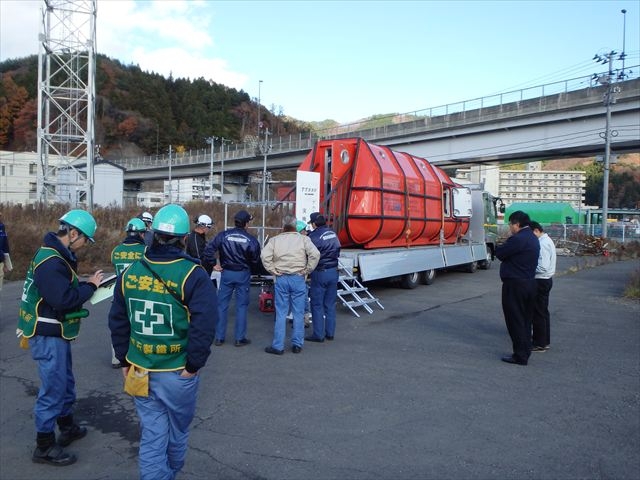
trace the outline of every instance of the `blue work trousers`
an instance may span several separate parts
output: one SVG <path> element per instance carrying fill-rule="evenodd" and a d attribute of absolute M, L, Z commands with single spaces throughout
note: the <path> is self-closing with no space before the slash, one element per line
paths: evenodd
<path fill-rule="evenodd" d="M 275 317 L 274 334 L 272 344 L 273 349 L 284 350 L 284 345 L 286 333 L 286 317 L 290 305 L 293 318 L 293 329 L 291 339 L 292 346 L 302 346 L 304 342 L 304 305 L 307 292 L 304 276 L 296 274 L 278 275 L 275 280 Z"/>
<path fill-rule="evenodd" d="M 236 291 L 235 313 L 236 313 L 234 334 L 236 341 L 246 338 L 247 330 L 247 309 L 250 299 L 250 280 L 251 274 L 249 270 L 235 271 L 227 270 L 223 270 L 221 276 L 221 281 L 218 293 L 218 307 L 219 317 L 216 326 L 216 332 L 215 337 L 220 340 L 225 340 L 227 326 L 229 306 L 233 292 Z"/>
<path fill-rule="evenodd" d="M 37 362 L 40 381 L 40 387 L 34 409 L 36 432 L 47 433 L 54 432 L 57 418 L 61 416 L 66 416 L 72 414 L 72 408 L 76 398 L 75 381 L 72 369 L 72 359 L 70 341 L 57 337 L 34 335 L 29 341 L 31 356 Z"/>
<path fill-rule="evenodd" d="M 326 336 L 332 337 L 335 335 L 336 323 L 336 307 L 337 295 L 338 273 L 337 268 L 320 271 L 313 271 L 311 274 L 310 299 L 311 303 L 311 312 L 313 320 L 313 336 L 322 340 Z"/>
<path fill-rule="evenodd" d="M 199 375 L 190 378 L 180 377 L 180 371 L 171 371 L 167 372 L 149 372 L 149 397 L 134 397 L 141 428 L 141 435 L 139 451 L 140 480 L 173 480 L 183 466 L 185 461 L 190 424 L 194 416 L 199 383 Z"/>

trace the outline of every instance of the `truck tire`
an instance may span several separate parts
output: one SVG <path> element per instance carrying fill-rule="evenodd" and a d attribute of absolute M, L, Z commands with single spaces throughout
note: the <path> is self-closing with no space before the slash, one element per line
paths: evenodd
<path fill-rule="evenodd" d="M 420 273 L 420 283 L 424 285 L 430 285 L 434 282 L 436 275 L 436 270 L 434 269 L 429 269 L 431 270 L 424 271 Z"/>
<path fill-rule="evenodd" d="M 402 274 L 400 281 L 400 286 L 405 289 L 413 289 L 417 287 L 419 283 L 420 276 L 419 272 L 415 272 L 403 275 Z"/>
<path fill-rule="evenodd" d="M 479 262 L 475 261 L 464 265 L 463 270 L 464 271 L 468 273 L 474 273 L 477 271 L 478 267 L 478 263 Z"/>
<path fill-rule="evenodd" d="M 483 270 L 487 270 L 491 268 L 492 262 L 492 253 L 491 249 L 488 245 L 486 248 L 486 259 L 478 262 L 478 267 Z"/>

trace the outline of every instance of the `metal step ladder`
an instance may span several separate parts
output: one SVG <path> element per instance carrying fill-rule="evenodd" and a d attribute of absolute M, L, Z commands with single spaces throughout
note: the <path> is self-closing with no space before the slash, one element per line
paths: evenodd
<path fill-rule="evenodd" d="M 369 292 L 368 288 L 364 287 L 353 274 L 353 268 L 342 263 L 340 260 L 338 265 L 339 281 L 337 295 L 343 305 L 350 309 L 356 317 L 360 317 L 359 313 L 354 309 L 358 307 L 363 307 L 369 314 L 373 314 L 373 310 L 369 304 L 376 304 L 380 309 L 385 310 L 380 301 Z"/>

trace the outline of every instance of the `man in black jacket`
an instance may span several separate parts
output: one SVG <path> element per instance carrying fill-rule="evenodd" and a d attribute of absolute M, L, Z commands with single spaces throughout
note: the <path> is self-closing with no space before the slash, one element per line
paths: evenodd
<path fill-rule="evenodd" d="M 531 333 L 537 287 L 535 277 L 540 247 L 538 239 L 530 228 L 530 217 L 522 211 L 514 211 L 509 218 L 509 226 L 511 235 L 504 244 L 498 246 L 495 253 L 497 258 L 501 260 L 500 275 L 502 282 L 502 304 L 506 325 L 512 341 L 513 355 L 502 356 L 502 361 L 512 364 L 527 365 L 531 350 Z"/>
<path fill-rule="evenodd" d="M 187 236 L 186 243 L 186 253 L 192 257 L 198 259 L 209 275 L 212 273 L 213 264 L 209 263 L 204 260 L 204 254 L 206 246 L 206 233 L 212 229 L 213 221 L 207 214 L 202 214 L 195 218 L 195 226 L 191 233 Z"/>

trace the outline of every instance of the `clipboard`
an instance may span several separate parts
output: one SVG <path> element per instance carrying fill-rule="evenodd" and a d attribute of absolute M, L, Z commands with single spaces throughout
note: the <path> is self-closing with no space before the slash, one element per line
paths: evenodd
<path fill-rule="evenodd" d="M 112 297 L 115 287 L 117 276 L 115 274 L 109 277 L 108 277 L 102 281 L 92 296 L 89 300 L 92 305 L 94 305 L 102 301 Z"/>

